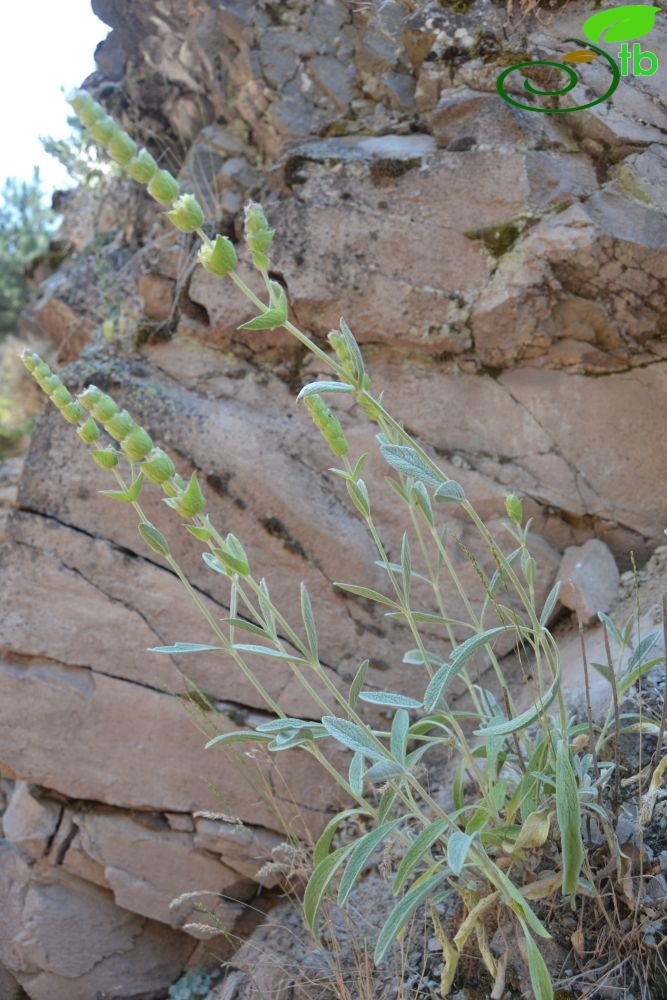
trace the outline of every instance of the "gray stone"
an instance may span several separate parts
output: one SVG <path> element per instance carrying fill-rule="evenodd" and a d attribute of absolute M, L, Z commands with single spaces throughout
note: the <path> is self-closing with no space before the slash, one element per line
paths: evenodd
<path fill-rule="evenodd" d="M 0 841 L 0 887 L 3 903 L 0 913 L 0 960 L 26 991 L 32 1000 L 93 1000 L 101 995 L 112 999 L 140 995 L 150 1000 L 158 1000 L 181 971 L 193 949 L 193 939 L 169 928 L 118 908 L 108 892 L 56 868 L 40 868 L 29 865 L 7 842 Z"/>
<path fill-rule="evenodd" d="M 54 834 L 62 813 L 62 807 L 55 802 L 38 797 L 31 786 L 25 782 L 16 782 L 2 820 L 4 835 L 6 839 L 25 854 L 34 859 L 42 857 L 46 852 L 50 841 Z"/>
<path fill-rule="evenodd" d="M 584 625 L 594 619 L 598 612 L 607 612 L 617 595 L 620 575 L 613 555 L 606 544 L 598 539 L 591 539 L 582 546 L 570 547 L 565 550 L 557 578 L 560 583 L 559 602 L 575 612 Z"/>

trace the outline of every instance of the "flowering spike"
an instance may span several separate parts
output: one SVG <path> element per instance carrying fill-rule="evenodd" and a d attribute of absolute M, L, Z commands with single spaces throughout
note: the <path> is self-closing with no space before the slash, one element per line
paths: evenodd
<path fill-rule="evenodd" d="M 118 452 L 111 446 L 104 449 L 91 451 L 91 454 L 94 460 L 99 467 L 106 470 L 114 468 L 118 463 Z"/>
<path fill-rule="evenodd" d="M 121 442 L 121 448 L 128 459 L 133 462 L 138 461 L 146 457 L 153 447 L 153 443 L 148 433 L 141 426 L 135 426 L 125 438 Z"/>
<path fill-rule="evenodd" d="M 101 393 L 99 398 L 92 409 L 92 416 L 104 424 L 110 420 L 119 410 L 118 404 L 109 396 L 105 393 Z"/>
<path fill-rule="evenodd" d="M 124 167 L 125 171 L 135 180 L 140 183 L 147 184 L 153 177 L 158 169 L 157 163 L 151 154 L 146 150 L 142 149 Z"/>
<path fill-rule="evenodd" d="M 59 409 L 67 405 L 73 401 L 73 397 L 59 379 L 59 383 L 50 396 L 52 401 Z"/>
<path fill-rule="evenodd" d="M 88 129 L 91 136 L 99 145 L 106 147 L 111 140 L 118 127 L 110 116 L 107 115 L 94 121 Z"/>
<path fill-rule="evenodd" d="M 82 426 L 77 429 L 77 432 L 80 437 L 86 444 L 90 444 L 97 440 L 100 436 L 100 431 L 98 425 L 92 417 L 89 417 Z"/>
<path fill-rule="evenodd" d="M 108 421 L 103 421 L 105 429 L 115 440 L 122 441 L 136 426 L 136 424 L 130 415 L 125 409 L 116 413 Z"/>
<path fill-rule="evenodd" d="M 172 477 L 175 471 L 174 465 L 172 461 L 169 457 L 161 448 L 154 447 L 147 456 L 141 467 L 147 479 L 157 484 L 162 484 Z"/>
<path fill-rule="evenodd" d="M 110 157 L 122 166 L 126 166 L 133 158 L 137 152 L 137 148 L 136 144 L 127 133 L 119 128 L 116 128 L 106 148 Z"/>
<path fill-rule="evenodd" d="M 61 414 L 68 423 L 77 424 L 86 417 L 86 412 L 81 405 L 75 398 L 71 402 L 62 407 L 59 407 Z"/>
<path fill-rule="evenodd" d="M 190 194 L 184 194 L 179 197 L 171 210 L 166 213 L 167 218 L 171 221 L 174 226 L 180 230 L 187 233 L 195 231 L 203 226 L 204 218 L 202 209 L 195 197 Z"/>
<path fill-rule="evenodd" d="M 229 238 L 225 236 L 217 235 L 215 241 L 203 244 L 198 255 L 198 260 L 207 272 L 220 276 L 225 276 L 235 269 L 237 262 L 237 256 L 234 246 Z"/>
<path fill-rule="evenodd" d="M 89 385 L 84 391 L 78 394 L 77 398 L 85 409 L 90 412 L 99 401 L 103 394 L 95 385 Z"/>
<path fill-rule="evenodd" d="M 314 394 L 305 397 L 304 401 L 314 423 L 336 456 L 341 456 L 347 454 L 348 446 L 341 424 L 319 394 Z"/>
<path fill-rule="evenodd" d="M 190 518 L 194 517 L 202 511 L 205 505 L 205 501 L 196 474 L 194 471 L 186 488 L 176 496 L 172 498 L 167 498 L 163 501 L 175 509 L 183 518 Z"/>
<path fill-rule="evenodd" d="M 153 176 L 150 181 L 147 189 L 149 194 L 162 205 L 168 205 L 179 196 L 179 187 L 178 183 L 171 173 L 165 170 L 158 170 Z"/>

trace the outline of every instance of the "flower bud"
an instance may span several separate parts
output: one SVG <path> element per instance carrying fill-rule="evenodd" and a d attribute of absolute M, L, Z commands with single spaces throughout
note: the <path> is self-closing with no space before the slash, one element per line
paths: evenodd
<path fill-rule="evenodd" d="M 44 364 L 38 354 L 28 349 L 24 349 L 20 355 L 22 362 L 27 370 L 33 374 L 38 365 Z"/>
<path fill-rule="evenodd" d="M 147 190 L 149 194 L 162 205 L 169 205 L 179 194 L 179 187 L 178 183 L 171 173 L 165 170 L 157 170 L 149 182 Z"/>
<path fill-rule="evenodd" d="M 260 203 L 249 201 L 244 208 L 244 231 L 247 239 L 248 236 L 268 230 L 268 223 L 262 207 Z"/>
<path fill-rule="evenodd" d="M 155 447 L 150 452 L 142 464 L 141 468 L 147 479 L 157 484 L 162 484 L 174 474 L 175 470 L 174 464 L 167 454 L 160 448 Z"/>
<path fill-rule="evenodd" d="M 128 459 L 133 462 L 138 461 L 146 457 L 153 447 L 153 443 L 148 433 L 140 426 L 135 426 L 121 442 L 121 448 Z"/>
<path fill-rule="evenodd" d="M 100 437 L 100 431 L 98 425 L 92 417 L 89 417 L 82 426 L 77 429 L 77 432 L 81 439 L 87 444 L 91 444 Z"/>
<path fill-rule="evenodd" d="M 121 410 L 113 415 L 109 420 L 103 421 L 105 429 L 115 440 L 122 441 L 137 425 L 130 415 L 126 410 Z"/>
<path fill-rule="evenodd" d="M 60 408 L 60 411 L 63 417 L 70 423 L 75 424 L 86 418 L 86 412 L 77 400 L 73 399 L 71 402 Z"/>
<path fill-rule="evenodd" d="M 83 392 L 79 393 L 77 397 L 79 401 L 86 410 L 90 412 L 99 401 L 103 394 L 95 385 L 89 385 Z"/>
<path fill-rule="evenodd" d="M 234 246 L 229 238 L 225 236 L 217 235 L 214 242 L 203 244 L 198 255 L 198 261 L 208 272 L 218 276 L 225 276 L 235 269 L 237 262 L 237 256 Z"/>
<path fill-rule="evenodd" d="M 109 396 L 105 393 L 101 393 L 97 401 L 92 408 L 92 416 L 104 424 L 114 416 L 119 410 L 118 404 Z"/>
<path fill-rule="evenodd" d="M 61 381 L 58 376 L 54 374 L 50 374 L 39 379 L 38 381 L 40 386 L 43 390 L 46 393 L 50 396 L 55 390 Z"/>
<path fill-rule="evenodd" d="M 97 120 L 105 115 L 104 109 L 97 103 L 87 91 L 83 90 L 75 90 L 67 98 L 68 102 L 85 127 L 89 127 Z"/>
<path fill-rule="evenodd" d="M 127 133 L 119 128 L 116 128 L 106 148 L 110 157 L 122 166 L 124 166 L 130 162 L 137 152 L 137 148 L 136 144 Z"/>
<path fill-rule="evenodd" d="M 110 446 L 104 449 L 91 451 L 91 454 L 94 460 L 99 467 L 107 470 L 115 467 L 118 462 L 118 454 L 112 446 Z"/>
<path fill-rule="evenodd" d="M 36 381 L 40 382 L 39 381 L 47 376 L 53 374 L 51 370 L 48 365 L 44 362 L 40 360 L 37 365 L 33 368 L 32 373 Z"/>
<path fill-rule="evenodd" d="M 167 498 L 164 502 L 175 509 L 183 518 L 190 518 L 194 517 L 201 512 L 205 505 L 205 501 L 195 473 L 193 473 L 186 489 L 177 496 L 172 498 Z"/>
<path fill-rule="evenodd" d="M 184 232 L 193 232 L 201 227 L 204 221 L 204 217 L 202 209 L 194 196 L 190 194 L 184 194 L 179 197 L 172 209 L 166 215 L 175 227 Z"/>
<path fill-rule="evenodd" d="M 72 402 L 73 397 L 63 384 L 59 381 L 58 385 L 50 396 L 53 403 L 59 408 L 61 408 Z"/>
<path fill-rule="evenodd" d="M 99 145 L 106 147 L 117 128 L 116 124 L 110 116 L 106 115 L 104 117 L 97 120 L 88 128 L 88 132 Z"/>
<path fill-rule="evenodd" d="M 306 397 L 304 401 L 314 423 L 335 455 L 340 456 L 345 455 L 349 448 L 341 424 L 319 394 L 313 394 Z"/>
<path fill-rule="evenodd" d="M 138 526 L 138 530 L 141 537 L 152 550 L 158 554 L 165 557 L 169 555 L 169 549 L 167 541 L 162 533 L 149 522 L 141 522 Z"/>
<path fill-rule="evenodd" d="M 248 236 L 247 241 L 248 245 L 252 251 L 266 253 L 271 247 L 276 230 L 266 230 Z"/>
<path fill-rule="evenodd" d="M 138 153 L 125 166 L 125 170 L 135 181 L 145 184 L 150 181 L 158 169 L 156 161 L 147 150 L 143 149 Z"/>
<path fill-rule="evenodd" d="M 512 522 L 517 525 L 520 525 L 522 520 L 522 502 L 520 498 L 514 494 L 511 494 L 506 497 L 505 504 L 506 513 Z"/>

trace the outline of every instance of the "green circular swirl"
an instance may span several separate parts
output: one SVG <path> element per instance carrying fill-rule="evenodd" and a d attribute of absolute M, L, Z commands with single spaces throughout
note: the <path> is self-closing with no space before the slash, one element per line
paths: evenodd
<path fill-rule="evenodd" d="M 601 49 L 587 41 L 569 37 L 566 41 L 575 43 L 593 50 L 605 58 L 612 71 L 612 80 L 610 86 L 604 95 L 584 105 L 572 107 L 551 109 L 522 104 L 507 95 L 504 89 L 504 82 L 508 75 L 515 70 L 530 66 L 547 66 L 554 67 L 567 73 L 569 77 L 569 83 L 561 88 L 551 91 L 540 91 L 533 87 L 528 80 L 524 80 L 524 87 L 528 92 L 537 96 L 560 96 L 570 92 L 578 83 L 579 79 L 574 69 L 564 64 L 545 60 L 526 61 L 507 68 L 498 77 L 496 86 L 499 94 L 506 102 L 523 110 L 541 113 L 567 113 L 587 109 L 601 103 L 609 98 L 617 88 L 620 81 L 620 70 L 614 59 Z"/>

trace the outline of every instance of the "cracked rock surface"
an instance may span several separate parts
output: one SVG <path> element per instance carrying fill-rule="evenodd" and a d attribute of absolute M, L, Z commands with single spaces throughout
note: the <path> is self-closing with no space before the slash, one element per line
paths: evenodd
<path fill-rule="evenodd" d="M 631 550 L 641 564 L 663 536 L 666 518 L 667 268 L 667 113 L 657 77 L 624 79 L 611 101 L 575 115 L 536 115 L 501 102 L 494 85 L 501 68 L 527 58 L 560 58 L 590 7 L 579 0 L 548 16 L 510 20 L 502 5 L 476 0 L 466 12 L 435 0 L 356 3 L 351 0 L 93 0 L 94 11 L 111 27 L 86 86 L 201 199 L 212 228 L 239 240 L 245 200 L 260 198 L 277 233 L 272 267 L 286 288 L 293 320 L 320 341 L 343 313 L 361 343 L 375 386 L 502 538 L 505 495 L 517 491 L 532 519 L 538 605 L 551 589 L 566 549 L 599 540 L 626 571 Z M 224 928 L 238 933 L 257 890 L 270 893 L 276 878 L 258 872 L 284 841 L 284 829 L 316 836 L 340 801 L 320 769 L 296 752 L 248 757 L 203 752 L 205 738 L 267 719 L 255 688 L 217 653 L 171 658 L 145 650 L 177 641 L 212 641 L 175 579 L 138 539 L 134 514 L 96 494 L 111 485 L 53 409 L 38 422 L 17 488 L 0 497 L 0 792 L 5 807 L 0 876 L 7 902 L 0 917 L 0 991 L 18 981 L 32 1000 L 159 999 L 188 962 L 207 961 L 200 918 L 189 892 L 219 893 L 209 904 Z M 87 189 L 65 196 L 65 262 L 44 280 L 27 325 L 47 339 L 73 390 L 92 382 L 113 393 L 173 457 L 180 474 L 199 473 L 214 523 L 238 536 L 289 622 L 299 623 L 299 580 L 306 580 L 315 609 L 323 666 L 344 690 L 364 657 L 370 657 L 369 686 L 415 695 L 422 687 L 401 656 L 414 643 L 373 604 L 344 597 L 331 583 L 344 580 L 382 590 L 386 581 L 309 419 L 293 396 L 321 370 L 285 332 L 238 331 L 251 312 L 233 287 L 196 267 L 191 239 L 167 230 L 158 208 L 127 178 L 99 197 Z M 383 539 L 395 559 L 402 532 L 372 436 L 341 395 L 332 399 L 355 453 L 369 451 L 366 477 Z M 145 490 L 145 513 L 162 529 L 210 615 L 226 617 L 224 590 L 154 492 Z M 315 718 L 318 709 L 282 662 L 259 658 L 251 665 L 287 714 Z M 469 526 L 451 510 L 452 555 L 475 604 L 484 596 L 468 554 L 494 572 Z M 603 66 L 582 68 L 583 87 L 604 88 Z M 449 645 L 435 629 L 427 640 L 445 657 Z M 117 338 L 110 346 L 99 331 L 111 319 Z M 256 276 L 242 262 L 239 273 L 260 294 Z M 465 613 L 456 594 L 447 595 L 454 619 Z M 667 30 L 658 18 L 652 38 L 667 44 Z M 94 290 L 100 267 L 106 278 L 104 295 Z M 575 646 L 568 683 L 577 688 Z M 204 711 L 193 684 L 217 712 Z M 507 657 L 510 680 L 521 669 Z"/>

